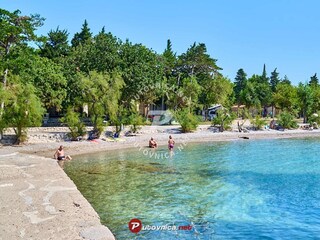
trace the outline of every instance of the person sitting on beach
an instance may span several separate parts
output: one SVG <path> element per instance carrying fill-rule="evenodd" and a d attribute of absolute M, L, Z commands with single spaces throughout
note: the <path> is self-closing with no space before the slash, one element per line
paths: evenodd
<path fill-rule="evenodd" d="M 149 147 L 152 148 L 156 148 L 157 147 L 157 143 L 151 136 L 151 139 L 149 141 Z"/>
<path fill-rule="evenodd" d="M 270 122 L 269 129 L 276 129 L 276 121 L 274 119 Z"/>
<path fill-rule="evenodd" d="M 172 138 L 171 134 L 169 137 L 168 144 L 168 148 L 171 152 L 172 151 L 174 146 L 175 142 Z"/>
<path fill-rule="evenodd" d="M 66 157 L 63 149 L 63 148 L 62 144 L 57 150 L 54 155 L 54 157 L 55 159 L 60 161 L 61 160 L 70 160 L 72 159 L 71 156 L 67 155 Z"/>

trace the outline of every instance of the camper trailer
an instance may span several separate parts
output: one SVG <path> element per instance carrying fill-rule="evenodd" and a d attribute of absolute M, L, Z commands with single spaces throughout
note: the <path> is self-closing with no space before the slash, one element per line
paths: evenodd
<path fill-rule="evenodd" d="M 222 105 L 220 104 L 216 104 L 216 105 L 209 107 L 207 111 L 208 120 L 210 120 L 210 121 L 216 117 L 217 115 L 217 111 L 222 108 Z"/>

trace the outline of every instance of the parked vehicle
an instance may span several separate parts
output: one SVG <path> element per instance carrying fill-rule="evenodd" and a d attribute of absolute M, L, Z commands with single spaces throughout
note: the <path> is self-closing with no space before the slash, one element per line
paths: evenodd
<path fill-rule="evenodd" d="M 217 111 L 222 108 L 222 105 L 220 104 L 216 104 L 216 105 L 209 107 L 207 111 L 208 120 L 210 121 L 216 117 L 217 115 Z"/>

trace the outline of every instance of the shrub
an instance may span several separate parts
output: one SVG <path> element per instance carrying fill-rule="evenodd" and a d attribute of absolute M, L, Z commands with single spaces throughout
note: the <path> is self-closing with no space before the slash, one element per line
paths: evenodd
<path fill-rule="evenodd" d="M 104 130 L 105 125 L 107 125 L 103 122 L 103 118 L 101 117 L 99 117 L 95 119 L 95 123 L 93 131 L 94 136 L 97 138 L 99 138 L 101 134 Z"/>
<path fill-rule="evenodd" d="M 223 132 L 224 130 L 228 130 L 232 128 L 231 127 L 232 122 L 235 118 L 235 116 L 229 113 L 229 111 L 225 108 L 221 109 L 220 108 L 217 112 L 217 116 L 212 120 L 212 125 L 215 126 L 220 126 L 220 131 Z"/>
<path fill-rule="evenodd" d="M 184 110 L 179 110 L 174 113 L 175 117 L 181 126 L 182 133 L 183 132 L 191 132 L 197 129 L 199 122 L 197 117 L 191 113 L 190 113 L 188 109 L 182 109 Z"/>
<path fill-rule="evenodd" d="M 284 128 L 289 129 L 293 129 L 298 127 L 298 125 L 294 119 L 294 116 L 288 112 L 284 111 L 286 112 L 283 112 L 279 115 L 277 123 Z"/>
<path fill-rule="evenodd" d="M 139 130 L 141 129 L 141 125 L 145 124 L 144 123 L 144 118 L 138 113 L 134 113 L 130 115 L 127 120 L 128 124 L 130 124 L 131 125 L 130 130 L 134 133 L 135 133 Z"/>
<path fill-rule="evenodd" d="M 84 123 L 82 122 L 81 121 L 79 117 L 79 113 L 74 112 L 72 108 L 69 108 L 67 111 L 66 115 L 60 120 L 61 122 L 66 124 L 68 127 L 70 131 L 69 136 L 70 137 L 72 141 L 78 140 L 80 138 L 78 137 L 83 137 L 86 133 L 86 131 Z"/>
<path fill-rule="evenodd" d="M 308 123 L 312 124 L 315 123 L 320 124 L 320 112 L 319 112 L 312 114 L 308 119 Z"/>
<path fill-rule="evenodd" d="M 262 118 L 260 117 L 262 116 L 258 115 L 253 119 L 251 119 L 251 124 L 252 122 L 253 127 L 255 130 L 259 130 L 264 129 L 262 128 L 266 125 L 266 121 Z"/>

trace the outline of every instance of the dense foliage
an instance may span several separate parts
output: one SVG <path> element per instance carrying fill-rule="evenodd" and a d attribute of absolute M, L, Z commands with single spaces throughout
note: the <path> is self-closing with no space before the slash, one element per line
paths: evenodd
<path fill-rule="evenodd" d="M 197 117 L 190 113 L 187 109 L 182 109 L 184 110 L 177 110 L 174 115 L 175 115 L 175 117 L 181 126 L 181 131 L 185 133 L 187 132 L 191 132 L 197 129 L 199 122 L 197 118 Z"/>
<path fill-rule="evenodd" d="M 222 104 L 228 113 L 233 105 L 244 105 L 251 115 L 260 115 L 264 117 L 269 113 L 265 110 L 272 106 L 272 117 L 285 111 L 293 116 L 303 117 L 305 123 L 320 109 L 320 89 L 317 73 L 311 76 L 310 81 L 294 86 L 286 76 L 281 79 L 276 68 L 269 75 L 264 64 L 261 75 L 257 74 L 248 77 L 244 69 L 240 68 L 236 74 L 234 82 L 222 75 L 216 59 L 210 56 L 204 43 L 193 43 L 185 52 L 178 54 L 173 51 L 172 43 L 169 39 L 163 53 L 158 53 L 142 44 L 136 44 L 119 39 L 103 27 L 96 35 L 90 31 L 89 23 L 85 20 L 79 32 L 70 37 L 66 29 L 51 30 L 46 37 L 39 37 L 34 33 L 45 21 L 39 15 L 23 16 L 19 10 L 12 12 L 0 9 L 0 95 L 0 130 L 12 126 L 17 127 L 18 137 L 22 140 L 24 128 L 41 124 L 41 115 L 45 112 L 61 117 L 67 114 L 64 121 L 70 124 L 72 131 L 82 135 L 82 126 L 78 120 L 80 116 L 84 116 L 84 106 L 88 107 L 88 113 L 96 132 L 101 134 L 106 119 L 119 130 L 122 124 L 132 124 L 134 132 L 144 119 L 139 115 L 138 106 L 144 106 L 146 115 L 151 105 L 176 111 L 181 124 L 185 124 L 184 131 L 193 130 L 197 125 L 195 114 L 206 111 L 213 104 Z M 217 120 L 223 126 L 227 120 L 222 112 Z M 9 116 L 14 120 L 8 120 Z"/>

